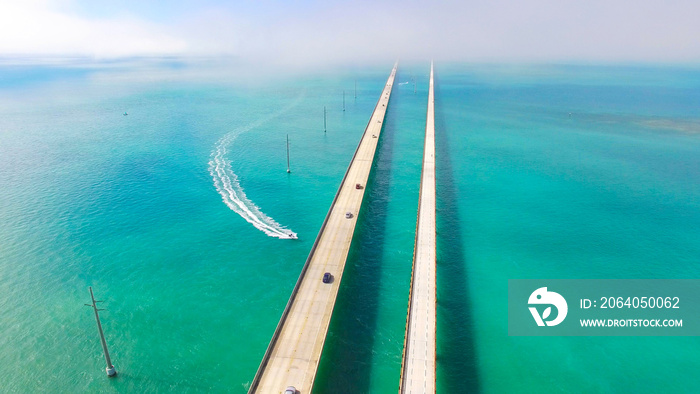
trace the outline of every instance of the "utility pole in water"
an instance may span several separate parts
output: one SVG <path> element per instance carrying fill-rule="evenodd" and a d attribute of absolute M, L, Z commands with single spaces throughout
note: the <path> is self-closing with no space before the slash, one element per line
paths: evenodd
<path fill-rule="evenodd" d="M 117 372 L 114 366 L 112 365 L 107 346 L 106 342 L 99 317 L 98 311 L 105 310 L 96 308 L 96 303 L 104 301 L 96 301 L 93 292 L 92 287 L 89 287 L 89 291 L 91 296 L 92 304 L 83 304 L 86 306 L 91 306 L 94 310 L 97 326 L 101 341 L 107 366 L 105 370 L 109 378 L 117 375 Z"/>
<path fill-rule="evenodd" d="M 324 105 L 324 132 L 328 131 L 327 130 L 326 123 L 326 108 Z"/>
<path fill-rule="evenodd" d="M 287 150 L 287 173 L 291 173 L 290 166 L 289 148 L 289 142 L 288 133 L 287 135 L 287 142 L 286 146 Z"/>
<path fill-rule="evenodd" d="M 345 112 L 345 92 L 343 89 L 343 112 Z"/>

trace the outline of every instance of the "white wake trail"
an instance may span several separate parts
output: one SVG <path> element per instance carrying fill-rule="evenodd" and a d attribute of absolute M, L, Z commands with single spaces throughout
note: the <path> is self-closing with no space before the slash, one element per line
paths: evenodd
<path fill-rule="evenodd" d="M 217 143 L 210 156 L 209 171 L 214 181 L 214 185 L 221 196 L 223 201 L 228 207 L 254 226 L 269 236 L 284 239 L 297 239 L 297 234 L 281 225 L 261 211 L 259 207 L 248 198 L 240 184 L 238 177 L 233 171 L 230 160 L 226 158 L 229 149 L 236 138 L 243 133 L 253 129 L 287 112 L 300 103 L 304 95 L 303 91 L 294 101 L 277 112 L 256 121 L 246 126 L 233 130 L 222 137 Z"/>

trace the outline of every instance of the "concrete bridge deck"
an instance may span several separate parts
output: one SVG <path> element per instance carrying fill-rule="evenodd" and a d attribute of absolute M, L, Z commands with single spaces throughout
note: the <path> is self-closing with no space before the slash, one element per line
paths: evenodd
<path fill-rule="evenodd" d="M 393 68 L 343 180 L 315 242 L 249 390 L 250 393 L 282 393 L 287 386 L 294 386 L 298 393 L 306 394 L 311 392 L 319 363 L 353 235 L 383 124 L 397 69 L 398 62 Z M 334 277 L 332 283 L 322 283 L 324 272 L 330 272 Z M 353 217 L 346 218 L 348 211 Z M 356 184 L 361 184 L 361 189 L 356 188 Z"/>
<path fill-rule="evenodd" d="M 434 96 L 433 66 L 431 62 L 430 81 L 421 183 L 413 265 L 406 331 L 399 393 L 435 393 L 436 327 L 436 194 Z"/>

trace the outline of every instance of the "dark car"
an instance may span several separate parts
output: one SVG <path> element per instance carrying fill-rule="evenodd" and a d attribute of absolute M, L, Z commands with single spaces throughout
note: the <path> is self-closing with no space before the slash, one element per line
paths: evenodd
<path fill-rule="evenodd" d="M 331 282 L 333 278 L 332 274 L 329 272 L 325 272 L 327 273 L 324 273 L 322 281 L 324 282 L 322 283 L 331 283 Z"/>

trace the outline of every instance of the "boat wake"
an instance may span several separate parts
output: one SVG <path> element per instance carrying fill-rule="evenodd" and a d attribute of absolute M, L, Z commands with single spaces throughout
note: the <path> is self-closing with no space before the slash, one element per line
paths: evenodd
<path fill-rule="evenodd" d="M 222 197 L 223 202 L 232 210 L 237 213 L 244 219 L 255 227 L 269 236 L 284 239 L 297 239 L 297 234 L 281 225 L 261 211 L 259 207 L 248 198 L 240 184 L 238 176 L 234 173 L 230 160 L 226 156 L 232 144 L 238 136 L 259 126 L 287 112 L 300 103 L 304 95 L 303 91 L 293 102 L 277 112 L 250 124 L 232 131 L 223 136 L 217 143 L 210 156 L 209 171 L 213 179 L 215 188 Z"/>

